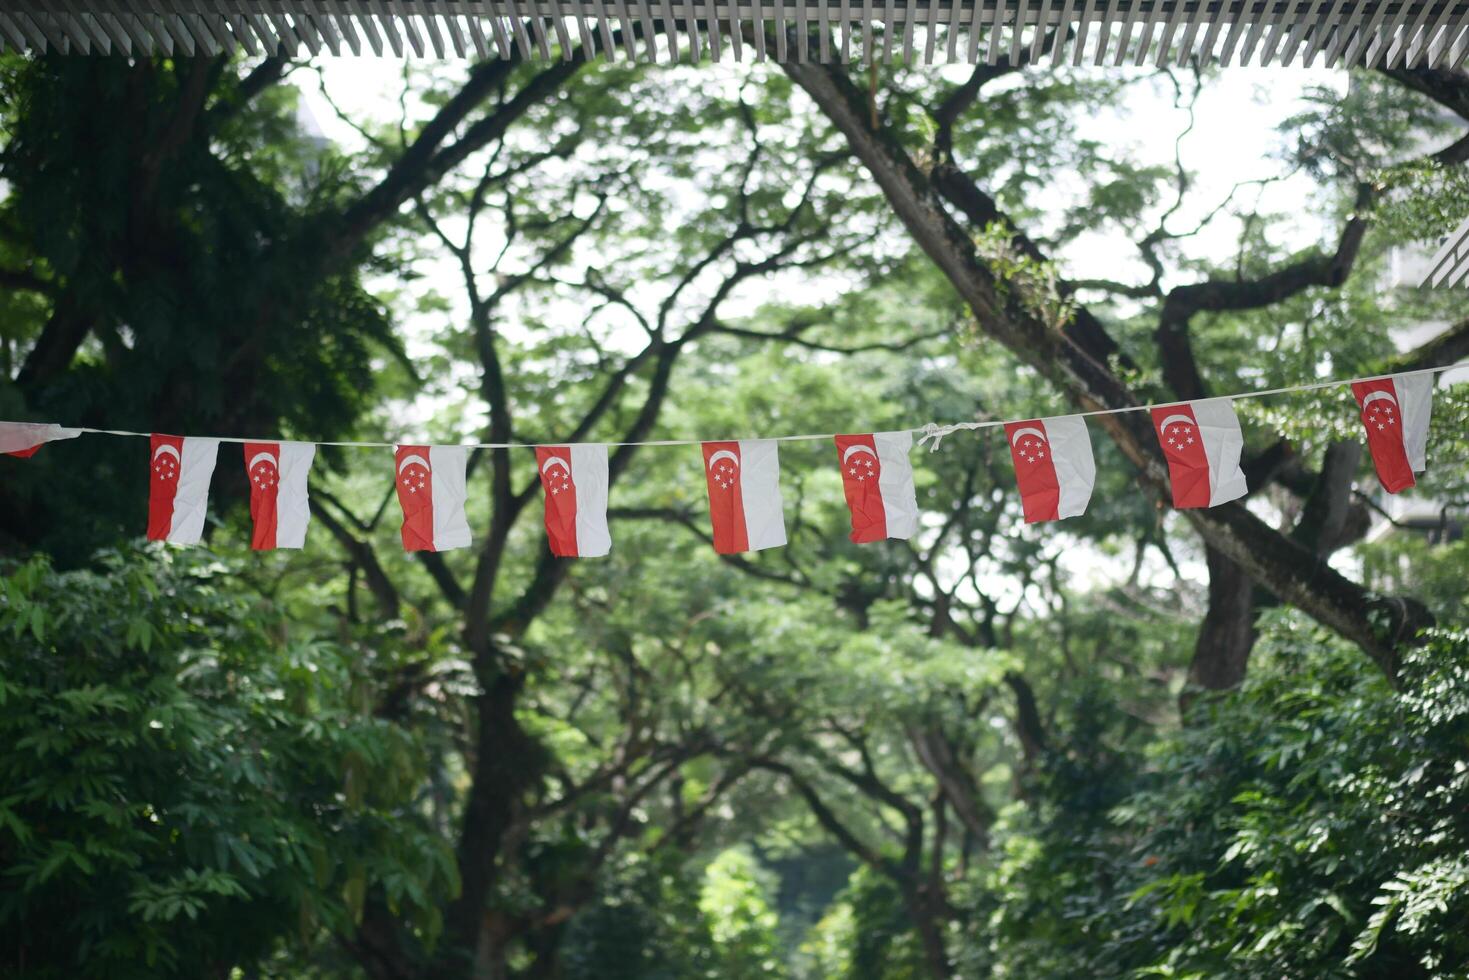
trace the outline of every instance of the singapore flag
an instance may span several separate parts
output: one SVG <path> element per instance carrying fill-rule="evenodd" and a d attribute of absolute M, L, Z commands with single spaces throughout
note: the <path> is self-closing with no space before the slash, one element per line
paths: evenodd
<path fill-rule="evenodd" d="M 468 546 L 471 540 L 465 509 L 466 494 L 467 448 L 454 446 L 400 446 L 395 449 L 397 494 L 404 516 L 401 534 L 405 551 L 445 551 Z"/>
<path fill-rule="evenodd" d="M 250 485 L 250 511 L 253 523 L 252 550 L 269 550 L 277 548 L 298 549 L 303 547 L 310 516 L 307 488 L 308 473 L 314 458 L 315 446 L 309 443 L 289 442 L 256 443 L 246 442 L 243 447 L 244 460 Z"/>
<path fill-rule="evenodd" d="M 1095 464 L 1085 420 L 1078 415 L 1005 423 L 1005 429 L 1020 490 L 1026 523 L 1059 520 L 1084 514 L 1095 484 Z"/>
<path fill-rule="evenodd" d="M 609 479 L 607 446 L 599 444 L 575 444 L 568 446 L 537 446 L 536 455 L 545 497 L 545 523 L 551 552 L 558 557 L 599 557 L 609 554 L 611 543 L 607 520 L 608 487 Z"/>
<path fill-rule="evenodd" d="M 1230 398 L 1214 398 L 1152 408 L 1152 416 L 1161 446 L 1168 462 L 1174 507 L 1181 509 L 1212 507 L 1242 497 L 1247 491 L 1246 480 L 1240 465 L 1243 443 L 1241 428 Z"/>
<path fill-rule="evenodd" d="M 835 441 L 838 452 L 844 491 L 851 517 L 852 530 L 849 538 L 856 543 L 866 543 L 890 538 L 909 539 L 917 530 L 917 508 L 912 469 L 909 456 L 912 440 L 912 432 L 902 431 L 854 435 L 836 435 Z"/>
<path fill-rule="evenodd" d="M 63 427 L 49 423 L 22 423 L 2 422 L 0 426 L 0 453 L 17 457 L 27 458 L 33 455 L 47 442 L 75 438 L 81 434 L 81 430 Z"/>
<path fill-rule="evenodd" d="M 731 554 L 780 546 L 786 543 L 782 498 L 779 489 L 779 469 L 777 443 L 773 440 L 743 440 L 702 443 L 714 544 L 718 554 Z"/>
<path fill-rule="evenodd" d="M 158 434 L 151 435 L 149 514 L 147 539 L 194 545 L 200 541 L 206 512 L 209 485 L 215 465 L 219 440 Z"/>
<path fill-rule="evenodd" d="M 1415 486 L 1414 473 L 1424 471 L 1427 434 L 1431 411 L 1433 376 L 1430 371 L 1376 378 L 1354 383 L 1352 389 L 1359 406 L 1374 464 L 1382 486 L 1390 494 Z"/>

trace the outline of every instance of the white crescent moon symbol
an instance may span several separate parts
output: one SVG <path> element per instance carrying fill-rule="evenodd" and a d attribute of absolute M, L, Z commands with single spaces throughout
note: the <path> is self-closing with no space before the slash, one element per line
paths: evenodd
<path fill-rule="evenodd" d="M 877 458 L 875 452 L 869 447 L 860 444 L 850 446 L 843 454 L 842 462 L 845 464 L 853 454 L 860 452 L 865 452 Z"/>
<path fill-rule="evenodd" d="M 739 465 L 739 459 L 733 452 L 726 450 L 722 450 L 713 454 L 710 458 L 707 466 L 712 469 L 715 463 L 724 458 L 731 459 L 737 468 Z"/>
<path fill-rule="evenodd" d="M 408 466 L 415 462 L 431 473 L 431 468 L 428 462 L 421 456 L 417 454 L 410 454 L 403 459 L 399 466 L 399 474 Z"/>
<path fill-rule="evenodd" d="M 569 468 L 564 459 L 554 456 L 548 458 L 541 468 L 544 473 L 554 464 L 558 465 L 569 474 Z"/>
<path fill-rule="evenodd" d="M 175 459 L 181 461 L 179 452 L 175 447 L 169 444 L 164 444 L 159 446 L 155 453 L 153 458 L 156 459 L 161 455 L 166 453 L 173 455 Z"/>
<path fill-rule="evenodd" d="M 1361 407 L 1365 410 L 1368 405 L 1374 401 L 1380 399 L 1385 399 L 1396 404 L 1396 400 L 1393 395 L 1385 391 L 1379 390 L 1368 393 L 1364 396 Z"/>
<path fill-rule="evenodd" d="M 1166 416 L 1159 426 L 1160 430 L 1166 430 L 1168 426 L 1176 421 L 1188 426 L 1194 426 L 1197 424 L 1193 418 L 1179 414 Z"/>
<path fill-rule="evenodd" d="M 247 471 L 253 470 L 257 463 L 263 460 L 268 462 L 273 466 L 277 465 L 276 457 L 268 452 L 262 452 L 256 454 L 250 461 L 247 467 Z"/>
<path fill-rule="evenodd" d="M 1017 443 L 1022 436 L 1026 434 L 1033 434 L 1043 442 L 1048 441 L 1045 432 L 1038 428 L 1028 426 L 1017 429 L 1012 437 L 1012 444 Z"/>

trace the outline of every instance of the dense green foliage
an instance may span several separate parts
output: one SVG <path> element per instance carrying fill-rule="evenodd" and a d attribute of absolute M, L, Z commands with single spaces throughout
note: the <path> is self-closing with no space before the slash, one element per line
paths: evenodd
<path fill-rule="evenodd" d="M 1469 912 L 1469 822 L 1463 805 L 1469 778 L 1469 637 L 1440 633 L 1408 658 L 1400 691 L 1358 669 L 1353 652 L 1298 624 L 1279 622 L 1267 629 L 1260 662 L 1242 689 L 1202 704 L 1199 722 L 1144 750 L 1147 757 L 1129 763 L 1079 754 L 1036 787 L 1043 806 L 1015 813 L 1001 835 L 1005 858 L 995 867 L 990 896 L 1026 896 L 1023 901 L 984 900 L 993 934 L 976 955 L 983 972 L 1020 976 L 1321 977 L 1457 977 L 1469 970 L 1469 948 L 1461 926 Z"/>
<path fill-rule="evenodd" d="M 233 570 L 208 558 L 147 550 L 100 555 L 94 570 L 57 573 L 40 557 L 6 575 L 0 607 L 0 787 L 0 860 L 7 878 L 0 900 L 0 928 L 9 936 L 2 962 L 6 974 L 31 977 L 204 977 L 266 956 L 281 942 L 351 926 L 369 889 L 381 889 L 395 908 L 434 932 L 435 901 L 456 886 L 449 853 L 412 810 L 422 756 L 412 735 L 365 712 L 354 647 L 321 640 L 240 587 Z"/>

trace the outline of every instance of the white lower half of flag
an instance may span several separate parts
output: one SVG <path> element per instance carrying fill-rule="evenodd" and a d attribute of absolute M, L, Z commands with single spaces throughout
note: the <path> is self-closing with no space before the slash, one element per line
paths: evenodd
<path fill-rule="evenodd" d="M 1244 441 L 1241 427 L 1231 399 L 1217 398 L 1193 402 L 1194 413 L 1199 422 L 1210 472 L 1210 507 L 1243 497 L 1247 491 L 1247 483 L 1241 465 Z"/>
<path fill-rule="evenodd" d="M 310 519 L 308 477 L 315 453 L 314 444 L 284 443 L 281 448 L 281 481 L 277 501 L 278 520 L 275 547 L 297 549 L 303 548 Z"/>
<path fill-rule="evenodd" d="M 1413 472 L 1422 472 L 1426 467 L 1426 446 L 1432 407 L 1432 397 L 1435 375 L 1430 371 L 1393 376 L 1394 384 L 1400 394 L 1404 420 L 1404 448 Z"/>

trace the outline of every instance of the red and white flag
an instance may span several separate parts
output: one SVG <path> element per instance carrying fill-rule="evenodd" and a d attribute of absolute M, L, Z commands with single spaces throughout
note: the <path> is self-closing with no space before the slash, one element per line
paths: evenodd
<path fill-rule="evenodd" d="M 277 548 L 299 549 L 303 547 L 310 518 L 307 483 L 316 448 L 314 444 L 295 442 L 278 442 L 262 443 L 248 442 L 243 445 L 243 454 L 250 487 L 250 509 L 253 525 L 251 548 L 257 550 L 269 550 Z"/>
<path fill-rule="evenodd" d="M 845 497 L 850 511 L 852 528 L 850 539 L 857 544 L 891 538 L 910 539 L 917 530 L 917 508 L 912 468 L 909 457 L 912 441 L 912 432 L 904 431 L 835 436 Z"/>
<path fill-rule="evenodd" d="M 1418 372 L 1371 379 L 1354 383 L 1352 388 L 1367 435 L 1368 444 L 1382 487 L 1391 494 L 1416 485 L 1414 473 L 1424 471 L 1427 434 L 1431 412 L 1433 372 Z"/>
<path fill-rule="evenodd" d="M 147 539 L 194 545 L 200 541 L 207 508 L 208 489 L 216 461 L 219 440 L 215 439 L 153 434 L 151 438 L 149 513 Z"/>
<path fill-rule="evenodd" d="M 575 444 L 568 446 L 538 446 L 535 451 L 545 498 L 545 524 L 552 554 L 561 557 L 599 557 L 609 554 L 611 542 L 607 519 L 609 471 L 607 446 L 599 444 Z"/>
<path fill-rule="evenodd" d="M 1006 423 L 1005 427 L 1027 523 L 1059 520 L 1085 514 L 1095 483 L 1095 463 L 1086 423 L 1079 415 Z"/>
<path fill-rule="evenodd" d="M 397 495 L 404 514 L 401 535 L 405 551 L 445 551 L 468 546 L 472 540 L 465 511 L 468 449 L 455 446 L 399 446 L 395 449 Z"/>
<path fill-rule="evenodd" d="M 779 468 L 777 442 L 773 440 L 744 440 L 702 443 L 715 550 L 724 555 L 781 546 L 786 543 L 782 498 L 779 489 Z"/>
<path fill-rule="evenodd" d="M 46 442 L 75 438 L 81 434 L 81 429 L 66 428 L 50 423 L 24 423 L 0 422 L 0 453 L 17 457 L 26 458 L 32 456 Z"/>
<path fill-rule="evenodd" d="M 1151 410 L 1155 428 L 1169 467 L 1174 507 L 1179 509 L 1211 507 L 1242 497 L 1247 491 L 1246 480 L 1240 465 L 1244 437 L 1230 398 L 1214 398 L 1157 407 Z"/>

